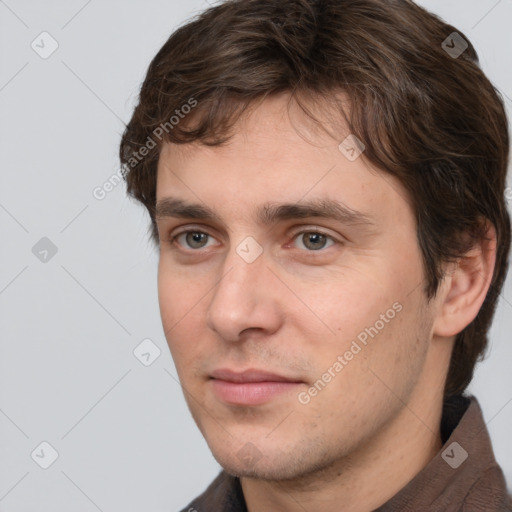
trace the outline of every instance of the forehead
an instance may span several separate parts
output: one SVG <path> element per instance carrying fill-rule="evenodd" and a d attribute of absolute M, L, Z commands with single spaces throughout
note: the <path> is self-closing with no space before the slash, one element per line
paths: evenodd
<path fill-rule="evenodd" d="M 158 164 L 157 203 L 168 197 L 206 205 L 214 209 L 225 210 L 236 207 L 241 215 L 245 215 L 250 204 L 260 218 L 265 203 L 295 203 L 307 200 L 312 201 L 331 200 L 343 203 L 348 210 L 357 210 L 363 214 L 376 215 L 381 205 L 404 201 L 404 190 L 396 179 L 371 165 L 363 155 L 351 160 L 339 146 L 351 133 L 339 119 L 324 130 L 285 95 L 268 98 L 252 109 L 238 121 L 228 142 L 220 146 L 207 146 L 198 142 L 183 144 L 166 143 L 162 148 Z"/>

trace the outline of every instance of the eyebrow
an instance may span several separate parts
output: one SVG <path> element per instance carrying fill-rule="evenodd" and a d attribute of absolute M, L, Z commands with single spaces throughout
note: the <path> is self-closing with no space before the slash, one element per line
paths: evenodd
<path fill-rule="evenodd" d="M 269 225 L 279 221 L 308 217 L 331 219 L 347 225 L 374 226 L 375 222 L 371 217 L 359 211 L 354 210 L 340 202 L 329 199 L 320 199 L 316 200 L 304 201 L 296 203 L 265 203 L 257 212 L 257 220 L 264 225 Z M 208 207 L 204 205 L 195 203 L 189 203 L 177 198 L 168 197 L 157 201 L 155 208 L 155 216 L 157 220 L 169 217 L 202 220 L 212 220 L 222 223 L 221 217 Z"/>

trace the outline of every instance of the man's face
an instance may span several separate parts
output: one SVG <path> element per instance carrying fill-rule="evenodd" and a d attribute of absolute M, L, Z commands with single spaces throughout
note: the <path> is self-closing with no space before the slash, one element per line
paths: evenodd
<path fill-rule="evenodd" d="M 157 203 L 169 198 L 181 201 L 178 214 L 160 217 L 159 302 L 164 329 L 190 411 L 218 462 L 232 474 L 273 479 L 294 478 L 325 467 L 365 446 L 401 415 L 422 375 L 432 334 L 432 319 L 424 293 L 424 277 L 413 212 L 400 183 L 389 175 L 371 168 L 362 156 L 353 161 L 350 148 L 342 153 L 337 145 L 350 134 L 344 130 L 337 142 L 325 133 L 309 129 L 312 124 L 292 106 L 293 127 L 286 111 L 287 97 L 281 96 L 266 100 L 239 123 L 229 144 L 218 148 L 195 144 L 163 146 L 158 168 Z M 327 205 L 329 201 L 340 204 L 339 217 L 314 215 L 307 207 Z M 205 211 L 182 209 L 191 203 L 214 213 L 212 218 Z M 175 202 L 160 210 L 160 214 L 176 212 Z M 308 141 L 296 132 L 308 133 Z"/>

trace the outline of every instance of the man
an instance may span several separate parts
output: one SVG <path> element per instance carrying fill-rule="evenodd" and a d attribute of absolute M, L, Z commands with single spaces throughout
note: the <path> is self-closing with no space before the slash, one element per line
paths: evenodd
<path fill-rule="evenodd" d="M 487 333 L 508 266 L 510 226 L 504 194 L 509 143 L 507 121 L 501 99 L 479 67 L 475 51 L 465 36 L 408 0 L 231 0 L 212 8 L 175 32 L 152 61 L 141 91 L 139 103 L 123 137 L 120 152 L 130 194 L 149 210 L 154 240 L 159 247 L 159 300 L 164 330 L 191 413 L 223 471 L 208 489 L 183 510 L 272 512 L 317 511 L 512 511 L 502 472 L 496 462 L 477 399 L 463 395 L 487 341 Z"/>

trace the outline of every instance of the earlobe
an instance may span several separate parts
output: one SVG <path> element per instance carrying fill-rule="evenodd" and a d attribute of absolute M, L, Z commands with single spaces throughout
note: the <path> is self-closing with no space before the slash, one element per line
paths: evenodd
<path fill-rule="evenodd" d="M 448 265 L 444 280 L 439 289 L 439 308 L 434 324 L 434 335 L 442 337 L 450 337 L 456 335 L 472 322 L 477 315 L 486 297 L 493 275 L 496 257 L 496 232 L 491 223 L 487 222 L 486 235 L 462 257 L 454 263 Z"/>

